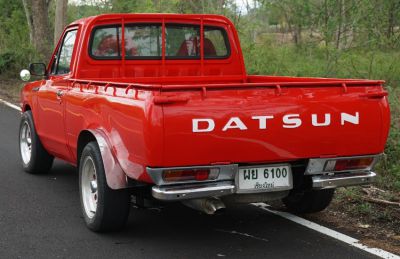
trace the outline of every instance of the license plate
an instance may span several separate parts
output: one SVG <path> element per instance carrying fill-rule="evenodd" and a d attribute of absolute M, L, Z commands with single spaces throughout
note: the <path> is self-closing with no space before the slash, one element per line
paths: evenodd
<path fill-rule="evenodd" d="M 267 192 L 286 190 L 292 189 L 292 174 L 291 170 L 290 165 L 285 164 L 283 165 L 259 166 L 257 167 L 239 167 L 239 171 L 236 179 L 237 193 L 244 193 Z"/>

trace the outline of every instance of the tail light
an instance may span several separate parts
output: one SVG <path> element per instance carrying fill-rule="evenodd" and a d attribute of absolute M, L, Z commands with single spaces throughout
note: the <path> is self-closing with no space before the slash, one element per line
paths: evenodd
<path fill-rule="evenodd" d="M 181 169 L 167 170 L 163 171 L 163 177 L 164 181 L 169 182 L 194 181 L 200 181 L 213 180 L 217 179 L 217 178 L 219 174 L 219 169 L 217 168 L 200 168 L 198 169 Z"/>
<path fill-rule="evenodd" d="M 374 162 L 374 157 L 362 157 L 360 158 L 351 158 L 335 160 L 330 160 L 326 162 L 324 169 L 324 171 L 340 171 L 361 170 L 369 170 L 372 166 Z"/>

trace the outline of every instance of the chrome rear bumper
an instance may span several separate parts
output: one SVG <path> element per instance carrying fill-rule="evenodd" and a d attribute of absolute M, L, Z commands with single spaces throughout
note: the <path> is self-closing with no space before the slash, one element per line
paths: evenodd
<path fill-rule="evenodd" d="M 236 194 L 237 190 L 235 183 L 235 176 L 238 172 L 238 165 L 230 165 L 226 166 L 220 166 L 221 172 L 220 177 L 216 181 L 201 183 L 197 182 L 175 183 L 168 185 L 162 181 L 161 176 L 162 169 L 147 169 L 155 181 L 156 185 L 152 187 L 152 196 L 159 200 L 170 201 L 174 201 L 212 197 L 219 197 L 227 195 Z M 354 172 L 353 172 L 328 175 L 329 174 L 318 174 L 310 175 L 312 182 L 312 189 L 316 190 L 351 186 L 367 184 L 374 182 L 376 175 L 374 172 L 370 171 Z"/>
<path fill-rule="evenodd" d="M 338 175 L 331 175 L 333 176 L 325 175 L 318 175 L 312 177 L 312 185 L 313 189 L 326 189 L 333 188 L 350 186 L 359 185 L 369 184 L 375 181 L 376 174 L 373 172 L 367 172 L 363 173 L 346 173 Z"/>
<path fill-rule="evenodd" d="M 152 187 L 152 194 L 154 198 L 161 200 L 170 200 L 168 201 L 181 200 L 192 199 L 208 197 L 217 197 L 232 194 L 236 191 L 235 185 L 231 182 L 215 182 L 217 183 L 198 184 L 178 186 L 156 186 Z"/>

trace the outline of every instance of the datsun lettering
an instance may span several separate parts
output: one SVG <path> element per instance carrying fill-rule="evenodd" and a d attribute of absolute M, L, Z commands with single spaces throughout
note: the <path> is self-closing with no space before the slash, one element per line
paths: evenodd
<path fill-rule="evenodd" d="M 332 200 L 335 188 L 370 183 L 375 179 L 374 166 L 383 152 L 389 131 L 390 117 L 387 95 L 381 80 L 370 80 L 252 75 L 247 74 L 237 33 L 232 22 L 225 17 L 217 15 L 139 14 L 106 14 L 82 19 L 72 23 L 65 29 L 48 63 L 32 63 L 28 70 L 21 71 L 21 79 L 28 80 L 33 75 L 40 76 L 39 80 L 27 83 L 21 93 L 22 115 L 19 134 L 19 145 L 22 165 L 29 174 L 49 173 L 55 157 L 78 167 L 81 208 L 86 225 L 93 231 L 107 231 L 121 229 L 125 224 L 133 201 L 138 206 L 171 202 L 178 202 L 211 215 L 233 203 L 267 202 L 273 200 L 282 200 L 289 210 L 301 213 L 317 212 L 326 208 Z"/>
<path fill-rule="evenodd" d="M 192 132 L 210 132 L 215 130 L 215 120 L 207 118 L 205 119 L 192 119 Z M 289 114 L 283 116 L 282 121 L 282 128 L 296 128 L 301 126 L 303 122 L 299 114 Z M 231 129 L 248 130 L 248 128 L 239 117 L 233 117 L 228 120 L 228 122 L 223 126 L 222 131 L 226 131 Z M 331 114 L 326 112 L 323 116 L 323 120 L 319 121 L 318 114 L 311 114 L 311 123 L 313 127 L 331 126 Z M 345 125 L 345 123 L 359 124 L 359 114 L 357 111 L 354 115 L 343 113 L 340 114 L 340 121 L 341 125 Z M 251 119 L 258 121 L 258 129 L 267 129 L 267 120 L 271 120 L 275 118 L 273 115 L 269 115 L 265 116 L 252 116 Z M 199 124 L 203 124 L 203 128 L 200 128 Z"/>

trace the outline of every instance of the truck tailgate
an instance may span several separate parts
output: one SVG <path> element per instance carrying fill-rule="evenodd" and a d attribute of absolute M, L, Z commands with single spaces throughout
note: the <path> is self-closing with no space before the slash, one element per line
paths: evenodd
<path fill-rule="evenodd" d="M 383 90 L 381 86 L 351 86 L 345 90 L 341 87 L 327 86 L 314 86 L 310 87 L 282 87 L 280 94 L 275 88 L 261 87 L 247 87 L 224 89 L 212 89 L 205 91 L 181 91 L 161 93 L 165 96 L 178 97 L 179 102 L 162 104 L 164 117 L 163 166 L 206 165 L 217 163 L 267 163 L 330 156 L 347 156 L 379 153 L 383 151 L 388 132 L 389 118 L 389 109 L 386 97 L 379 95 Z"/>

